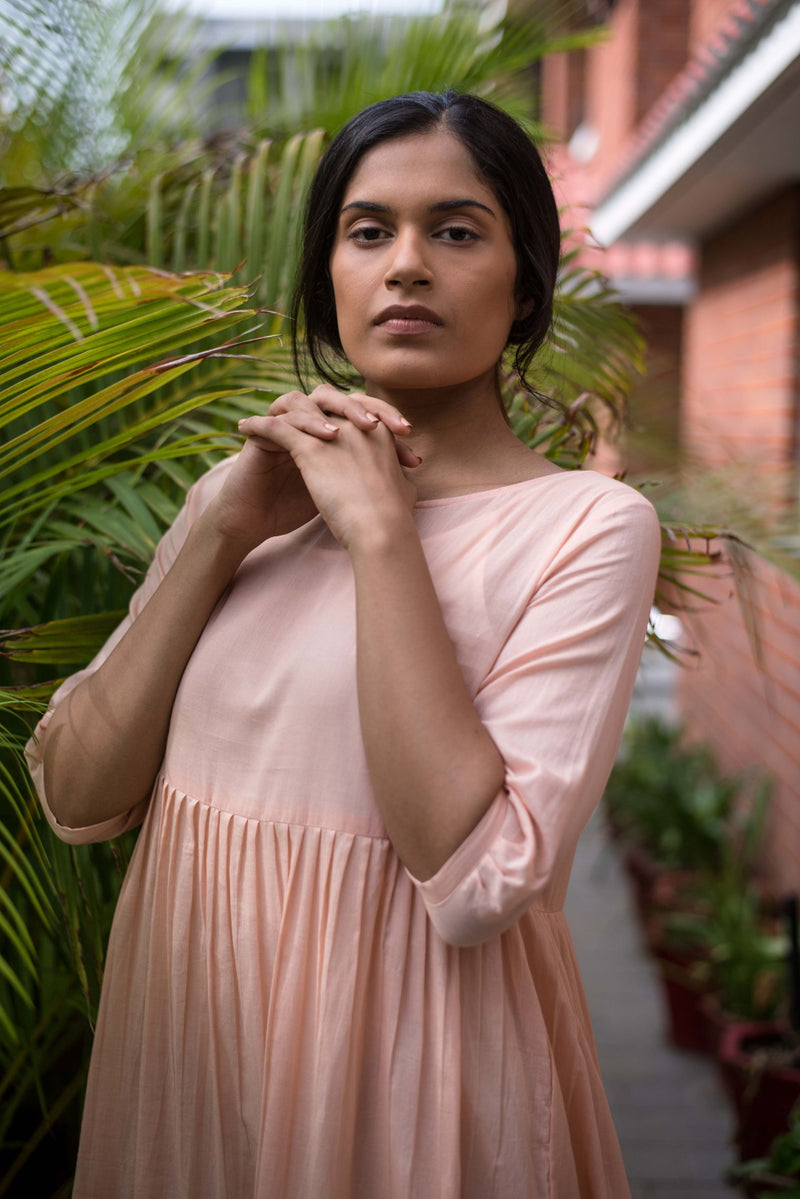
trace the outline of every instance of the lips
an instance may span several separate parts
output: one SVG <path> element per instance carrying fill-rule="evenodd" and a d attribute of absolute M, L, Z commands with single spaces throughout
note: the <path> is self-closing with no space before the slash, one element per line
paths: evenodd
<path fill-rule="evenodd" d="M 442 325 L 442 321 L 435 312 L 421 305 L 392 305 L 383 310 L 375 319 L 373 323 L 391 332 L 404 333 L 421 333 Z"/>

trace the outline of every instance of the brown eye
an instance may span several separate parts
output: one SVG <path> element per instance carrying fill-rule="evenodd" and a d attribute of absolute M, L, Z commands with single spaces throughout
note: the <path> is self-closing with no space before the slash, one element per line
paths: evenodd
<path fill-rule="evenodd" d="M 450 225 L 437 235 L 445 240 L 462 243 L 478 240 L 478 235 L 472 230 L 465 227 L 454 225 Z"/>
<path fill-rule="evenodd" d="M 360 226 L 350 232 L 348 239 L 356 242 L 369 243 L 376 242 L 388 235 L 379 226 Z"/>

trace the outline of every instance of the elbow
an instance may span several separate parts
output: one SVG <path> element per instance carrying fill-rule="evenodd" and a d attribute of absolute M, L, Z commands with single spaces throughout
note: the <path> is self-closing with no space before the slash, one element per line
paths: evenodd
<path fill-rule="evenodd" d="M 439 936 L 449 944 L 459 947 L 476 946 L 499 936 L 513 926 L 536 901 L 549 904 L 557 873 L 552 841 L 544 837 L 536 822 L 510 789 L 503 789 L 480 824 L 435 876 L 423 882 L 412 878 L 423 901 L 429 918 Z"/>
<path fill-rule="evenodd" d="M 51 770 L 50 754 L 44 754 L 42 742 L 34 737 L 29 741 L 25 751 L 29 770 L 44 815 L 54 835 L 65 844 L 82 844 L 106 840 L 120 835 L 141 822 L 147 805 L 147 800 L 133 806 L 129 804 L 118 814 L 95 816 L 91 810 L 84 814 L 78 794 L 79 788 L 73 789 Z M 60 801 L 55 804 L 49 798 L 57 793 Z M 63 802 L 65 796 L 70 798 L 70 803 Z"/>

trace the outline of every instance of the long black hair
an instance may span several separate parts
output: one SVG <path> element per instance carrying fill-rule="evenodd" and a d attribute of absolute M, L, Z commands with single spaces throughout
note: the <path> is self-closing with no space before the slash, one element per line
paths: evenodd
<path fill-rule="evenodd" d="M 479 173 L 496 196 L 508 217 L 517 263 L 515 291 L 519 311 L 527 313 L 511 326 L 507 345 L 516 347 L 513 365 L 523 384 L 529 364 L 547 335 L 552 319 L 553 299 L 560 253 L 560 232 L 557 208 L 550 182 L 536 147 L 515 119 L 479 97 L 448 91 L 440 93 L 413 92 L 374 103 L 352 118 L 337 135 L 323 155 L 310 188 L 305 217 L 303 248 L 291 309 L 294 330 L 299 329 L 301 313 L 305 324 L 305 346 L 294 340 L 294 359 L 298 376 L 302 378 L 301 354 L 304 348 L 320 377 L 336 385 L 352 381 L 341 368 L 344 354 L 340 339 L 329 266 L 344 192 L 363 155 L 383 141 L 439 128 L 455 136 L 467 149 Z"/>

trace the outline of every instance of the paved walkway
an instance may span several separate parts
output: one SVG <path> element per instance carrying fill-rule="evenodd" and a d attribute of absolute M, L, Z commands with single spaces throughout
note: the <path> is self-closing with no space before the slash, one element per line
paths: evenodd
<path fill-rule="evenodd" d="M 736 1158 L 731 1144 L 732 1117 L 712 1059 L 670 1047 L 665 1038 L 661 993 L 652 962 L 644 953 L 623 870 L 605 836 L 601 818 L 597 815 L 585 832 L 578 849 L 566 909 L 590 1007 L 604 1080 L 628 1171 L 633 1199 L 730 1199 L 741 1194 L 723 1185 L 723 1172 Z M 645 650 L 631 708 L 633 716 L 654 714 L 671 721 L 677 716 L 674 698 L 675 669 L 661 654 Z"/>
<path fill-rule="evenodd" d="M 711 1059 L 671 1048 L 664 1038 L 660 991 L 652 964 L 643 952 L 622 869 L 613 848 L 607 844 L 600 818 L 594 818 L 579 844 L 566 908 L 592 1016 L 604 1080 L 627 1167 L 633 1199 L 730 1199 L 737 1194 L 721 1182 L 723 1170 L 735 1160 L 730 1144 L 731 1116 Z"/>

